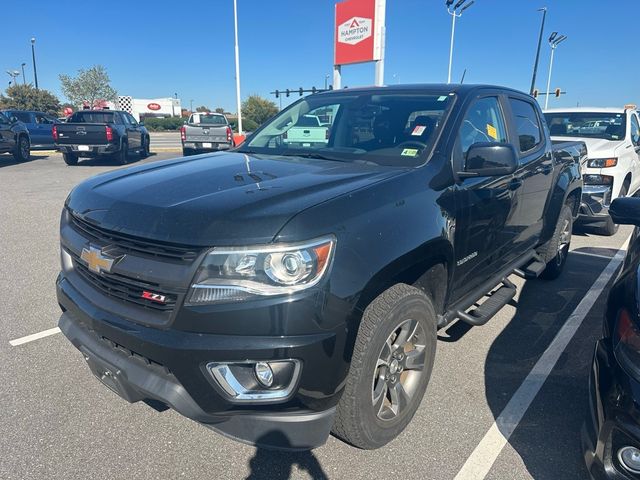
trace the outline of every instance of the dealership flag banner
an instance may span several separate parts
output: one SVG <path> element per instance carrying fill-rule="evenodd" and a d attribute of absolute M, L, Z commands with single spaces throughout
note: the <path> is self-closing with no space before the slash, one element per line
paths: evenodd
<path fill-rule="evenodd" d="M 384 47 L 383 42 L 383 34 L 385 22 L 385 0 L 346 0 L 335 5 L 335 55 L 334 62 L 335 66 L 382 60 Z"/>

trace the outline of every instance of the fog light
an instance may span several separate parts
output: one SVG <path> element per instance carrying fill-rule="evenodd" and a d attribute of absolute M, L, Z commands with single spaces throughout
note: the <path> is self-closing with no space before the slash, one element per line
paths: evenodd
<path fill-rule="evenodd" d="M 618 452 L 618 459 L 624 468 L 625 468 L 631 472 L 636 474 L 640 473 L 640 451 L 637 447 L 627 446 L 622 448 Z"/>
<path fill-rule="evenodd" d="M 260 383 L 262 385 L 268 388 L 272 386 L 273 382 L 273 372 L 271 368 L 268 363 L 260 362 L 255 365 L 254 369 L 256 377 Z"/>

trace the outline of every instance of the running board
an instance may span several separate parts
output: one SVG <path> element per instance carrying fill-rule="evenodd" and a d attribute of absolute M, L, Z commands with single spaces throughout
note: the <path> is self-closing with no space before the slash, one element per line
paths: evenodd
<path fill-rule="evenodd" d="M 530 263 L 528 263 L 525 267 L 516 269 L 512 272 L 522 278 L 527 279 L 538 278 L 546 268 L 546 264 L 542 258 L 537 254 L 535 254 Z"/>
<path fill-rule="evenodd" d="M 513 299 L 517 291 L 517 287 L 506 278 L 502 278 L 502 284 L 497 290 L 493 291 L 483 303 L 472 310 L 468 311 L 456 311 L 455 316 L 461 320 L 473 326 L 480 326 L 485 324 L 503 308 L 507 304 Z"/>

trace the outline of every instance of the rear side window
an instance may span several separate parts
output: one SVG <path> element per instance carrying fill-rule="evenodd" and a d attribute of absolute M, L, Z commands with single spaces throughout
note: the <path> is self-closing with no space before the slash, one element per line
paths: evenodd
<path fill-rule="evenodd" d="M 476 143 L 506 143 L 507 139 L 506 130 L 503 115 L 497 97 L 486 97 L 478 100 L 470 107 L 466 114 L 460 129 L 458 139 L 462 154 L 464 159 L 470 147 Z"/>
<path fill-rule="evenodd" d="M 638 145 L 640 142 L 640 126 L 637 119 L 636 115 L 631 115 L 631 138 L 634 145 Z"/>
<path fill-rule="evenodd" d="M 14 116 L 20 121 L 26 123 L 31 123 L 31 114 L 27 112 L 19 111 L 13 111 L 8 113 L 9 116 Z"/>
<path fill-rule="evenodd" d="M 541 143 L 542 136 L 541 131 L 542 128 L 535 108 L 531 103 L 513 98 L 510 98 L 509 101 L 513 112 L 516 131 L 519 141 L 519 146 L 520 152 L 526 152 L 533 149 Z"/>
<path fill-rule="evenodd" d="M 84 112 L 80 111 L 75 113 L 69 118 L 68 123 L 113 123 L 113 112 L 98 112 L 92 111 Z"/>

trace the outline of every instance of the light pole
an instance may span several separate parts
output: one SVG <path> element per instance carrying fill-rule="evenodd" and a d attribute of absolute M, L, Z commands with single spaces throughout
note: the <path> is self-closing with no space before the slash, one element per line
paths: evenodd
<path fill-rule="evenodd" d="M 237 17 L 237 0 L 234 0 L 234 19 L 235 41 L 235 56 L 236 78 L 236 92 L 238 124 L 238 134 L 241 135 L 243 130 L 242 127 L 241 104 L 240 83 L 239 58 L 238 32 Z"/>
<path fill-rule="evenodd" d="M 193 99 L 191 99 L 190 102 L 190 113 L 193 113 Z"/>
<path fill-rule="evenodd" d="M 327 74 L 325 75 L 324 84 L 324 90 L 327 90 L 328 88 L 328 83 L 329 75 Z"/>
<path fill-rule="evenodd" d="M 452 8 L 451 6 L 455 0 L 446 0 L 445 5 L 446 3 L 447 11 L 452 17 L 452 22 L 451 37 L 450 48 L 449 61 L 448 76 L 447 83 L 451 83 L 452 63 L 453 56 L 453 52 L 455 29 L 456 18 L 461 17 L 464 10 L 465 10 L 475 3 L 475 0 L 468 3 L 465 2 L 468 0 L 459 0 Z"/>
<path fill-rule="evenodd" d="M 11 78 L 10 84 L 16 85 L 16 79 L 20 74 L 20 72 L 16 70 L 7 70 L 6 72 Z"/>
<path fill-rule="evenodd" d="M 538 65 L 543 34 L 546 16 L 547 8 L 543 6 L 543 8 L 537 10 L 543 12 L 543 14 L 539 36 L 536 55 L 535 59 L 531 85 L 530 90 L 530 95 L 533 95 L 534 91 Z"/>
<path fill-rule="evenodd" d="M 25 75 L 24 68 L 26 64 L 26 63 L 23 62 L 21 65 L 23 81 L 23 85 L 27 84 L 26 83 L 26 80 Z"/>
<path fill-rule="evenodd" d="M 551 49 L 551 53 L 549 70 L 545 102 L 545 111 L 548 106 L 549 94 L 553 64 L 555 50 L 560 43 L 567 39 L 567 35 L 562 35 L 558 36 L 558 32 L 553 32 L 549 38 L 549 42 Z"/>
<path fill-rule="evenodd" d="M 34 73 L 35 88 L 38 90 L 38 82 L 36 65 L 35 52 L 35 41 L 36 41 L 35 37 L 32 37 L 31 39 L 32 57 Z"/>

